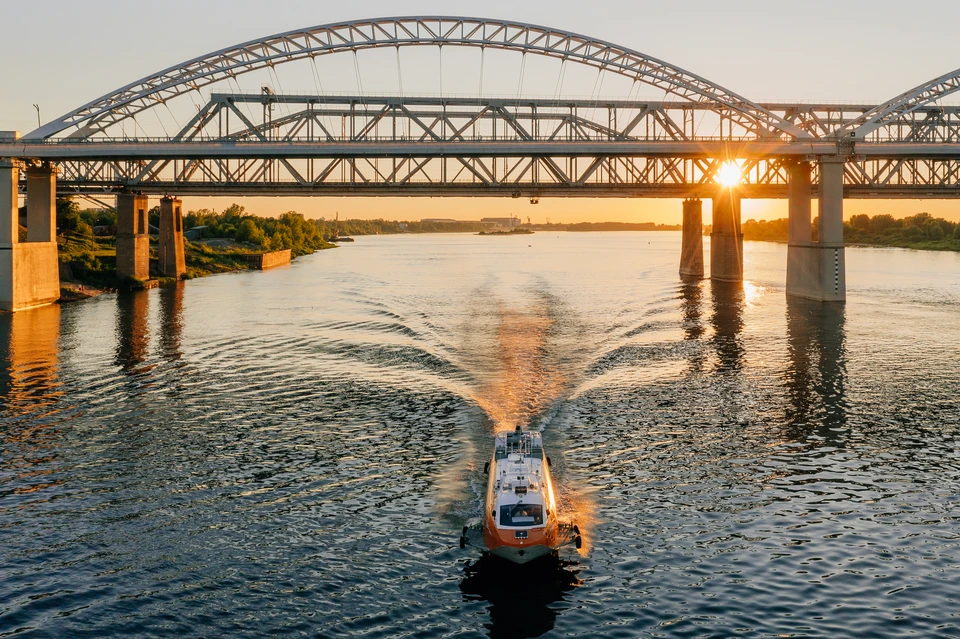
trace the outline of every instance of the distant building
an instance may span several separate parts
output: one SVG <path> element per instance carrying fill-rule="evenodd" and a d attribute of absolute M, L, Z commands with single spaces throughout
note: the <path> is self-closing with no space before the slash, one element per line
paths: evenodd
<path fill-rule="evenodd" d="M 406 231 L 408 227 L 407 223 L 398 223 L 398 229 L 401 231 Z"/>
<path fill-rule="evenodd" d="M 421 223 L 456 223 L 458 220 L 443 218 L 425 218 L 421 220 Z"/>
<path fill-rule="evenodd" d="M 513 229 L 519 227 L 521 224 L 521 220 L 517 217 L 494 217 L 482 218 L 479 222 L 506 229 Z"/>
<path fill-rule="evenodd" d="M 192 228 L 184 232 L 184 238 L 191 241 L 195 241 L 201 238 L 204 229 L 208 228 L 206 225 L 200 225 Z"/>

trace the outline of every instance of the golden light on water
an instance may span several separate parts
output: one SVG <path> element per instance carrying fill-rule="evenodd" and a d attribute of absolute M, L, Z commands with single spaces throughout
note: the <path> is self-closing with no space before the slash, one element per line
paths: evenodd
<path fill-rule="evenodd" d="M 728 161 L 722 165 L 717 174 L 717 179 L 721 186 L 728 188 L 740 185 L 743 178 L 742 169 L 739 163 L 735 161 Z"/>

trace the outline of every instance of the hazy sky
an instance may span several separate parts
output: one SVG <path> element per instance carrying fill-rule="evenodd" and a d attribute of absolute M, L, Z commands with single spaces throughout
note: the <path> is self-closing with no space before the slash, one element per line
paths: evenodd
<path fill-rule="evenodd" d="M 33 103 L 39 103 L 45 122 L 120 86 L 174 64 L 235 43 L 286 30 L 344 20 L 399 15 L 461 15 L 512 19 L 575 31 L 630 47 L 692 71 L 754 100 L 809 101 L 817 100 L 878 102 L 960 66 L 960 52 L 949 30 L 960 23 L 960 3 L 840 0 L 795 2 L 757 1 L 645 1 L 496 0 L 474 3 L 453 0 L 359 1 L 344 2 L 285 0 L 168 0 L 152 3 L 93 0 L 28 3 L 5 0 L 3 9 L 6 64 L 0 66 L 0 129 L 30 131 L 37 125 Z M 249 199 L 248 208 L 267 215 L 293 209 L 316 216 L 339 210 L 342 215 L 401 217 L 449 215 L 459 217 L 494 210 L 557 220 L 590 219 L 650 220 L 677 223 L 681 216 L 678 202 L 640 200 L 567 201 L 545 199 L 535 208 L 521 201 L 429 199 Z M 847 201 L 846 213 L 925 211 L 960 220 L 960 203 L 931 201 L 890 203 Z M 776 217 L 785 215 L 785 204 L 769 202 L 745 202 L 745 216 Z M 186 202 L 188 208 L 202 205 L 221 207 L 229 202 L 193 199 Z M 404 84 L 416 82 L 417 69 L 404 64 Z"/>

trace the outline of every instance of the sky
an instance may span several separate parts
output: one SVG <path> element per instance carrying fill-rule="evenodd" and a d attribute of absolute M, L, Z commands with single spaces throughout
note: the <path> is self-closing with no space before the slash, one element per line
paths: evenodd
<path fill-rule="evenodd" d="M 143 76 L 208 52 L 273 33 L 337 21 L 397 15 L 459 15 L 509 19 L 560 28 L 607 40 L 665 60 L 757 101 L 817 101 L 880 102 L 960 66 L 960 57 L 952 37 L 936 36 L 937 25 L 960 24 L 960 3 L 938 1 L 922 3 L 922 12 L 905 11 L 904 3 L 881 0 L 809 0 L 805 2 L 672 0 L 668 2 L 549 0 L 464 2 L 459 0 L 354 0 L 350 2 L 275 0 L 271 3 L 249 0 L 168 0 L 152 3 L 95 0 L 30 3 L 3 0 L 5 64 L 0 66 L 0 130 L 30 131 L 37 125 L 36 103 L 45 122 Z M 294 209 L 311 217 L 327 216 L 417 219 L 425 217 L 475 218 L 496 213 L 560 221 L 650 221 L 679 224 L 681 213 L 679 201 L 626 199 L 584 200 L 544 199 L 535 207 L 524 200 L 431 198 L 246 198 L 240 202 L 253 212 L 270 216 Z M 844 215 L 890 213 L 900 216 L 922 211 L 960 221 L 960 204 L 952 201 L 846 201 Z M 436 74 L 431 65 L 413 55 L 404 62 L 403 85 L 429 87 Z M 785 201 L 744 201 L 744 218 L 768 219 L 787 216 Z M 363 73 L 366 92 L 390 92 L 389 79 L 368 68 Z M 213 198 L 187 198 L 185 208 L 223 208 L 231 202 Z M 285 90 L 313 90 L 312 78 L 283 78 Z M 474 81 L 448 63 L 440 82 Z"/>

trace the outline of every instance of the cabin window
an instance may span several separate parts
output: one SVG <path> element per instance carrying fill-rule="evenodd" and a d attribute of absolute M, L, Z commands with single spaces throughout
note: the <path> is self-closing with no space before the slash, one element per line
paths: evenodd
<path fill-rule="evenodd" d="M 500 526 L 535 526 L 543 524 L 543 513 L 541 505 L 533 504 L 525 504 L 519 503 L 517 504 L 501 506 L 500 513 Z"/>

